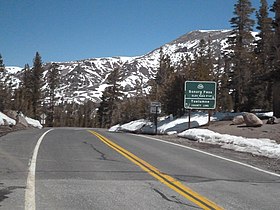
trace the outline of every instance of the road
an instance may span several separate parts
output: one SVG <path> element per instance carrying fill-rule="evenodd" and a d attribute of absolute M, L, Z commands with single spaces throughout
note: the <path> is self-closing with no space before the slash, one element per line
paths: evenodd
<path fill-rule="evenodd" d="M 19 131 L 0 137 L 0 209 L 101 209 L 252 209 L 279 209 L 280 176 L 266 173 L 258 170 L 197 151 L 192 150 L 181 146 L 169 144 L 146 137 L 122 133 L 110 133 L 101 129 L 60 128 L 51 129 L 35 129 Z"/>

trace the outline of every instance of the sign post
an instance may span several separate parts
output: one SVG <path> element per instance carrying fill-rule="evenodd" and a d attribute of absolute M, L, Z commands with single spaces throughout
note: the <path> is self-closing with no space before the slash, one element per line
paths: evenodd
<path fill-rule="evenodd" d="M 189 109 L 189 129 L 190 127 L 190 111 L 193 109 L 205 109 L 209 110 L 217 108 L 216 107 L 216 82 L 210 81 L 186 81 L 185 84 L 184 105 L 185 109 Z M 209 115 L 208 123 L 209 125 L 210 120 L 210 116 Z"/>
<path fill-rule="evenodd" d="M 155 114 L 154 118 L 155 128 L 155 134 L 157 134 L 157 118 L 159 113 L 160 115 L 161 111 L 161 103 L 159 102 L 151 102 L 150 109 L 150 113 Z"/>

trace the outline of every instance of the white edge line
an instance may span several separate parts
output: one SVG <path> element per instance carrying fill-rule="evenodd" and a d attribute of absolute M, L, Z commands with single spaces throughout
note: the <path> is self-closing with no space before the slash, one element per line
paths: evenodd
<path fill-rule="evenodd" d="M 220 156 L 209 153 L 198 149 L 193 148 L 183 145 L 172 142 L 169 142 L 165 140 L 158 139 L 153 137 L 142 135 L 131 134 L 133 135 L 145 137 L 156 141 L 162 142 L 164 143 L 173 145 L 185 148 L 191 150 L 201 153 L 217 158 L 234 163 L 247 167 L 251 168 L 264 173 L 275 176 L 280 177 L 280 174 L 279 174 L 262 169 L 259 168 L 248 164 L 237 161 Z"/>
<path fill-rule="evenodd" d="M 25 197 L 25 210 L 34 210 L 36 209 L 35 198 L 35 180 L 36 162 L 38 153 L 40 145 L 45 135 L 53 129 L 49 129 L 51 130 L 48 130 L 44 133 L 41 136 L 38 140 L 34 149 L 31 161 L 29 166 L 27 180 L 26 184 Z"/>

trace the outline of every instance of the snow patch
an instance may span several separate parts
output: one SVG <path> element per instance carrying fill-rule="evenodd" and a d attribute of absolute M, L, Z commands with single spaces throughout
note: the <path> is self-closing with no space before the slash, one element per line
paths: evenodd
<path fill-rule="evenodd" d="M 25 116 L 25 118 L 28 124 L 36 128 L 40 128 L 39 129 L 43 128 L 43 127 L 38 120 L 33 119 Z"/>
<path fill-rule="evenodd" d="M 188 116 L 186 116 L 176 119 L 170 116 L 161 118 L 159 118 L 158 127 L 158 133 L 162 134 L 173 135 L 178 133 L 178 136 L 205 143 L 219 145 L 223 148 L 234 150 L 240 152 L 245 152 L 250 153 L 256 155 L 263 156 L 271 158 L 280 158 L 280 144 L 277 144 L 275 140 L 268 139 L 264 138 L 247 138 L 239 136 L 235 136 L 226 134 L 221 134 L 211 131 L 207 129 L 195 128 L 208 123 L 208 114 L 203 112 L 199 112 L 191 114 L 191 125 L 192 129 L 185 130 L 188 128 Z M 109 131 L 113 132 L 120 131 L 127 131 L 132 132 L 143 131 L 143 133 L 155 133 L 155 127 L 153 123 L 143 119 L 140 120 L 132 121 L 123 125 L 117 125 L 110 128 Z M 235 116 L 243 114 L 241 113 L 215 113 L 213 117 L 211 117 L 211 121 L 218 121 L 224 119 L 231 119 Z M 271 111 L 267 113 L 258 113 L 258 115 L 263 116 L 270 117 L 274 115 Z"/>
<path fill-rule="evenodd" d="M 9 125 L 15 125 L 16 123 L 17 122 L 13 119 L 4 114 L 5 113 L 0 112 L 0 125 L 5 125 L 5 120 L 8 124 Z"/>
<path fill-rule="evenodd" d="M 22 71 L 23 68 L 15 66 L 8 66 L 4 68 L 11 74 L 15 74 L 21 71 Z"/>
<path fill-rule="evenodd" d="M 190 129 L 178 134 L 178 136 L 189 139 L 198 141 L 204 143 L 212 144 L 221 145 L 222 148 L 231 149 L 240 152 L 247 152 L 256 155 L 263 156 L 271 158 L 280 158 L 280 145 L 274 140 L 263 138 L 248 138 L 237 136 L 230 135 L 226 134 L 221 134 L 211 131 L 207 129 L 199 129 Z"/>

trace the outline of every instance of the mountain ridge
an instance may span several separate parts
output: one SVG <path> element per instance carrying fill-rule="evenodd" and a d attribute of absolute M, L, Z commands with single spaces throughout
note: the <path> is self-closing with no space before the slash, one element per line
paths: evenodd
<path fill-rule="evenodd" d="M 210 38 L 212 47 L 217 55 L 226 48 L 227 44 L 226 41 L 232 30 L 196 30 L 185 34 L 143 55 L 130 57 L 126 56 L 119 56 L 96 58 L 91 58 L 74 61 L 64 62 L 55 62 L 58 66 L 61 81 L 60 86 L 57 90 L 56 95 L 60 98 L 60 102 L 71 102 L 82 103 L 87 100 L 90 100 L 98 104 L 102 95 L 102 91 L 107 87 L 106 80 L 111 71 L 115 68 L 119 68 L 122 75 L 122 80 L 121 84 L 124 89 L 124 93 L 129 97 L 135 95 L 136 91 L 135 86 L 140 84 L 142 88 L 143 94 L 148 93 L 150 88 L 147 82 L 151 79 L 154 78 L 159 67 L 160 51 L 170 56 L 171 63 L 176 66 L 183 56 L 193 56 L 194 51 L 198 46 L 201 39 L 209 40 Z M 51 62 L 43 64 L 46 72 L 50 70 Z M 19 79 L 19 72 L 12 74 Z M 45 77 L 43 81 L 47 81 Z"/>

